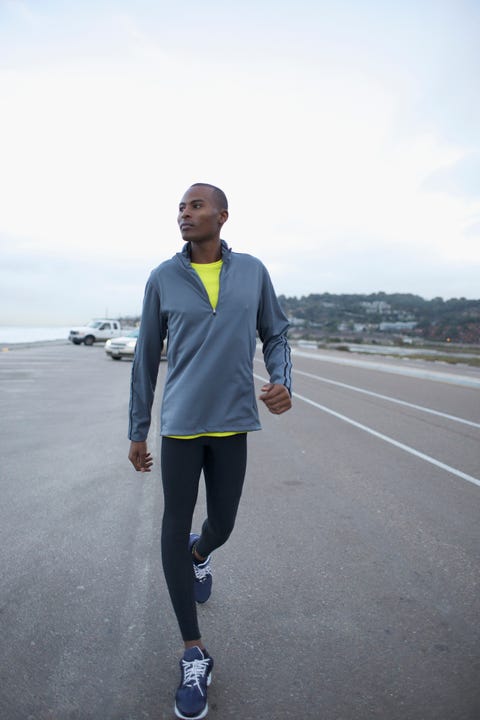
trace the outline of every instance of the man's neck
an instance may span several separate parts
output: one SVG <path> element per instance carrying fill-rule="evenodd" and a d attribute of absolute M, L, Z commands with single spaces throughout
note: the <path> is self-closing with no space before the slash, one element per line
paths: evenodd
<path fill-rule="evenodd" d="M 215 240 L 198 243 L 192 241 L 190 244 L 191 252 L 191 262 L 201 264 L 212 263 L 222 259 L 222 251 L 220 238 Z"/>

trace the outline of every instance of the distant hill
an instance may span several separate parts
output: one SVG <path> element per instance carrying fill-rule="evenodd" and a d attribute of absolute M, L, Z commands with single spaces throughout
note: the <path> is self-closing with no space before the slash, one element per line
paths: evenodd
<path fill-rule="evenodd" d="M 390 294 L 380 292 L 369 294 L 312 294 L 298 298 L 294 297 L 279 296 L 279 300 L 292 325 L 292 335 L 299 337 L 326 337 L 339 334 L 343 336 L 365 336 L 394 334 L 438 342 L 480 343 L 480 300 L 468 300 L 464 298 L 444 300 L 440 296 L 428 301 L 415 294 Z"/>

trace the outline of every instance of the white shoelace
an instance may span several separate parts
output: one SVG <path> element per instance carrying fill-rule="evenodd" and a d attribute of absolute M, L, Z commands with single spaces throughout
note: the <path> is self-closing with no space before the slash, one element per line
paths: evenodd
<path fill-rule="evenodd" d="M 208 659 L 188 661 L 182 660 L 182 664 L 184 671 L 184 679 L 183 686 L 197 686 L 202 695 L 205 695 L 199 681 L 204 676 L 206 680 L 206 673 L 207 673 L 209 664 Z"/>
<path fill-rule="evenodd" d="M 203 581 L 207 576 L 212 574 L 211 571 L 210 566 L 207 564 L 203 567 L 193 563 L 194 571 L 196 580 L 201 581 Z"/>

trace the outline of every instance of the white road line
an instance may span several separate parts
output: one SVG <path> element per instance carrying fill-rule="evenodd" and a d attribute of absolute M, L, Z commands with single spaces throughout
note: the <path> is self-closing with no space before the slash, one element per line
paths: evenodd
<path fill-rule="evenodd" d="M 480 487 L 480 480 L 415 449 L 377 431 L 335 411 L 325 406 L 319 404 L 293 391 L 292 396 L 325 412 L 386 442 L 402 450 L 450 473 L 471 483 Z M 268 379 L 254 373 L 254 377 L 263 382 L 268 382 Z"/>
<path fill-rule="evenodd" d="M 427 413 L 439 416 L 450 420 L 468 425 L 476 428 L 480 428 L 480 423 L 468 420 L 429 408 L 404 401 L 394 397 L 388 396 L 354 386 L 302 371 L 294 369 L 294 373 L 318 380 L 327 383 L 381 399 L 418 410 Z"/>
<path fill-rule="evenodd" d="M 319 361 L 371 369 L 381 372 L 421 378 L 424 379 L 469 387 L 480 388 L 480 378 L 470 376 L 454 374 L 412 366 L 382 363 L 374 361 L 352 358 L 341 358 L 334 356 L 317 353 L 311 353 L 305 352 L 292 348 L 292 355 L 302 357 L 313 359 Z"/>

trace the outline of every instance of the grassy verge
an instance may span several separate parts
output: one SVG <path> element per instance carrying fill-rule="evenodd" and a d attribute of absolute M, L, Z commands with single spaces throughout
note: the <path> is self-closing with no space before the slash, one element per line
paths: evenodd
<path fill-rule="evenodd" d="M 463 358 L 454 356 L 449 354 L 443 354 L 439 353 L 438 355 L 422 354 L 421 352 L 406 356 L 393 353 L 388 355 L 398 358 L 413 360 L 422 360 L 436 362 L 442 362 L 450 364 L 460 364 L 475 367 L 480 367 L 480 357 L 467 357 Z"/>
<path fill-rule="evenodd" d="M 387 357 L 405 360 L 420 360 L 432 362 L 442 362 L 454 365 L 458 364 L 467 365 L 473 367 L 480 367 L 480 354 L 474 354 L 463 356 L 457 354 L 453 354 L 451 350 L 445 351 L 440 351 L 433 353 L 423 353 L 420 347 L 418 352 L 406 354 L 396 352 L 393 345 L 387 353 L 383 352 L 377 353 L 383 357 Z M 351 346 L 343 344 L 331 346 L 318 344 L 319 349 L 333 349 L 340 351 L 354 353 L 358 352 L 366 357 L 371 353 L 362 353 L 359 345 L 358 351 Z M 373 351 L 371 354 L 376 355 Z"/>

